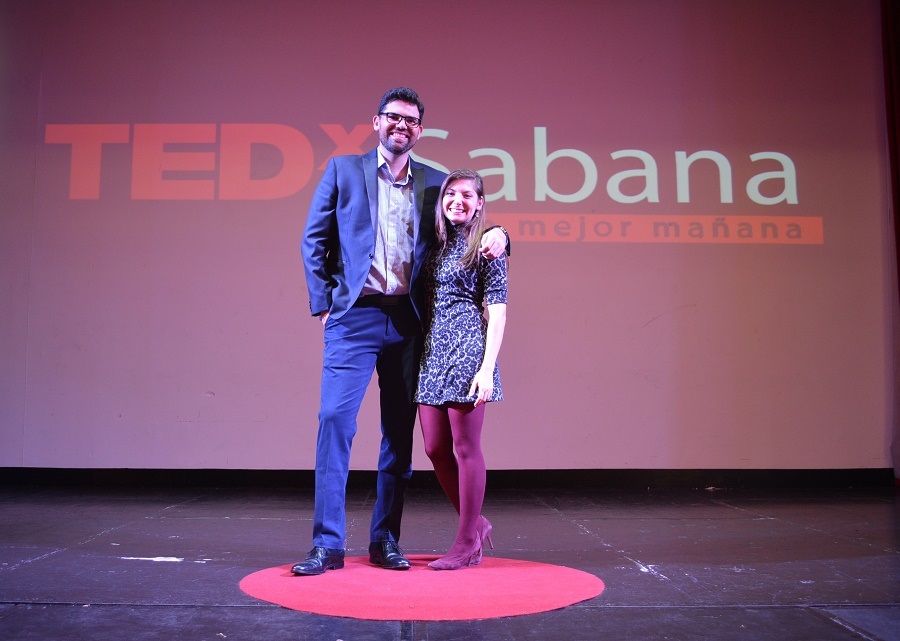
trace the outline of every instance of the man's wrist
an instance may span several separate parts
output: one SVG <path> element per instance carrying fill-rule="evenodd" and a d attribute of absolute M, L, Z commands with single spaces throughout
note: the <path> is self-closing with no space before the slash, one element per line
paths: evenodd
<path fill-rule="evenodd" d="M 511 245 L 509 232 L 501 225 L 493 225 L 487 229 L 485 233 L 495 229 L 499 229 L 502 233 L 503 232 L 506 238 L 506 255 L 511 257 Z"/>

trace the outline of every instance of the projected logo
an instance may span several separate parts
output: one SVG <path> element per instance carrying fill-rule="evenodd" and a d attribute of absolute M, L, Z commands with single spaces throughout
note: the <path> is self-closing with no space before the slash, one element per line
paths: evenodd
<path fill-rule="evenodd" d="M 200 124 L 48 124 L 45 129 L 45 143 L 70 146 L 69 198 L 73 200 L 100 200 L 104 151 L 112 145 L 131 145 L 130 197 L 135 200 L 272 200 L 290 197 L 308 187 L 316 170 L 313 145 L 304 133 L 288 125 L 268 123 L 204 123 Z M 553 213 L 527 213 L 491 212 L 491 220 L 504 225 L 516 241 L 533 242 L 731 243 L 824 244 L 822 217 L 770 215 L 614 214 L 571 212 L 604 195 L 617 209 L 636 204 L 660 204 L 660 171 L 656 156 L 641 149 L 622 149 L 608 154 L 619 166 L 602 182 L 595 159 L 582 150 L 571 148 L 549 150 L 546 127 L 533 127 L 533 204 L 552 205 Z M 697 167 L 716 176 L 716 199 L 721 206 L 734 204 L 736 187 L 753 208 L 798 204 L 798 178 L 794 163 L 786 153 L 759 150 L 745 159 L 754 170 L 749 179 L 736 186 L 731 159 L 716 150 L 674 151 L 674 195 L 676 204 L 691 204 L 691 178 Z M 486 199 L 506 205 L 520 201 L 516 161 L 510 152 L 495 147 L 471 150 L 468 157 L 497 165 L 479 170 L 494 187 Z M 349 131 L 340 125 L 319 125 L 335 146 L 329 155 L 361 153 L 372 132 L 371 125 L 358 125 Z M 574 185 L 570 178 L 565 189 L 554 185 L 554 167 L 562 163 L 580 168 Z M 424 129 L 422 138 L 446 139 L 450 132 L 439 129 Z M 258 162 L 259 149 L 268 149 L 278 157 L 277 162 Z M 417 159 L 447 171 L 440 163 L 414 155 Z"/>

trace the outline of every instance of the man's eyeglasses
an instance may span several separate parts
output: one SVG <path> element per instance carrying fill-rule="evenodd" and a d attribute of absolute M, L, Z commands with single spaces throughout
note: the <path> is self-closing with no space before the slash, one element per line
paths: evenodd
<path fill-rule="evenodd" d="M 421 123 L 421 118 L 406 116 L 390 112 L 382 112 L 378 115 L 384 116 L 388 122 L 395 125 L 400 123 L 401 121 L 405 121 L 409 127 L 418 127 Z"/>

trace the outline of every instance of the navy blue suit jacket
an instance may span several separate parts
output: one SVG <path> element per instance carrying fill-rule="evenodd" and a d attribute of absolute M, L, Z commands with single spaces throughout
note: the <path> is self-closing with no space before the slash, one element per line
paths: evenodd
<path fill-rule="evenodd" d="M 326 311 L 334 318 L 339 318 L 356 302 L 367 278 L 374 256 L 378 208 L 377 175 L 377 150 L 365 154 L 333 157 L 329 161 L 323 176 L 312 198 L 301 247 L 312 315 Z M 420 276 L 422 266 L 428 251 L 435 241 L 434 216 L 436 200 L 446 174 L 429 166 L 410 160 L 414 192 L 414 251 L 410 289 L 410 295 L 417 313 L 422 317 L 424 294 Z"/>

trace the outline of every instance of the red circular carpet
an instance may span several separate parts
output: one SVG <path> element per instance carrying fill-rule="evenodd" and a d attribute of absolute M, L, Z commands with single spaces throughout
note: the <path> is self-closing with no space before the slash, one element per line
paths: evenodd
<path fill-rule="evenodd" d="M 438 557 L 431 555 L 407 555 L 413 565 L 408 571 L 388 571 L 370 564 L 367 557 L 347 557 L 343 569 L 316 576 L 293 576 L 288 565 L 265 569 L 246 576 L 240 583 L 240 589 L 250 596 L 288 608 L 317 614 L 375 620 L 470 620 L 529 614 L 561 608 L 599 595 L 604 589 L 603 581 L 591 574 L 562 566 L 485 556 L 480 565 L 455 571 L 435 571 L 426 564 Z"/>

